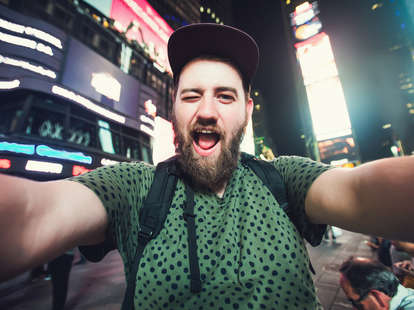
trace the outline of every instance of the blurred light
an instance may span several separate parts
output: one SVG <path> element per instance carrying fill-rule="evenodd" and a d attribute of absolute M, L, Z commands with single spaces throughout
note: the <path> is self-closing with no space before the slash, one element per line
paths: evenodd
<path fill-rule="evenodd" d="M 410 114 L 414 114 L 414 109 L 410 109 L 409 112 Z"/>
<path fill-rule="evenodd" d="M 63 150 L 57 150 L 52 148 L 45 145 L 38 145 L 36 148 L 36 153 L 41 156 L 67 160 L 75 161 L 83 163 L 90 164 L 92 163 L 92 157 L 84 154 L 80 152 L 71 152 Z"/>
<path fill-rule="evenodd" d="M 259 111 L 260 111 L 261 107 L 260 104 L 256 104 L 255 107 L 256 110 Z"/>
<path fill-rule="evenodd" d="M 30 48 L 46 54 L 50 56 L 53 56 L 53 52 L 51 48 L 51 47 L 39 42 L 34 41 L 34 40 L 23 38 L 16 36 L 0 32 L 0 41 L 1 41 L 15 45 Z"/>
<path fill-rule="evenodd" d="M 210 8 L 207 8 L 207 14 L 210 14 L 211 10 Z"/>
<path fill-rule="evenodd" d="M 156 117 L 157 108 L 156 105 L 153 104 L 151 99 L 149 99 L 144 102 L 145 112 L 154 117 Z"/>
<path fill-rule="evenodd" d="M 204 11 L 204 7 L 202 6 L 200 6 L 200 12 L 203 13 Z"/>
<path fill-rule="evenodd" d="M 106 109 L 94 103 L 80 95 L 77 94 L 69 90 L 56 85 L 55 84 L 52 88 L 52 93 L 56 94 L 74 101 L 91 110 L 94 111 L 99 114 L 116 121 L 121 123 L 125 123 L 126 120 L 125 117 L 113 112 Z"/>
<path fill-rule="evenodd" d="M 300 137 L 301 139 L 305 139 L 305 135 L 303 133 Z"/>
<path fill-rule="evenodd" d="M 117 161 L 105 158 L 102 158 L 101 161 L 101 165 L 105 166 L 110 165 L 116 164 L 120 162 L 118 161 Z"/>
<path fill-rule="evenodd" d="M 21 34 L 25 33 L 28 35 L 33 36 L 37 38 L 47 42 L 55 46 L 60 49 L 62 49 L 62 45 L 61 40 L 57 38 L 50 34 L 35 28 L 29 27 L 28 27 L 10 22 L 0 18 L 0 28 L 2 28 L 6 29 L 10 31 L 16 32 Z"/>
<path fill-rule="evenodd" d="M 400 16 L 401 14 L 399 10 L 396 10 L 395 13 L 396 16 Z"/>
<path fill-rule="evenodd" d="M 286 5 L 289 5 L 291 2 L 291 0 L 286 0 Z"/>
<path fill-rule="evenodd" d="M 383 129 L 387 129 L 391 127 L 391 123 L 390 125 L 389 123 L 382 126 Z"/>
<path fill-rule="evenodd" d="M 343 159 L 330 161 L 332 162 L 329 163 L 334 166 L 341 166 L 348 163 L 350 161 L 346 158 Z"/>
<path fill-rule="evenodd" d="M 402 29 L 405 29 L 405 24 L 404 23 L 400 25 Z"/>
<path fill-rule="evenodd" d="M 15 153 L 19 153 L 29 155 L 33 155 L 35 152 L 35 145 L 31 144 L 23 144 L 4 142 L 0 142 L 0 151 L 6 151 Z"/>
<path fill-rule="evenodd" d="M 412 108 L 413 106 L 413 104 L 412 103 L 408 103 L 406 104 L 407 108 Z"/>
<path fill-rule="evenodd" d="M 35 65 L 30 63 L 26 61 L 16 59 L 0 55 L 0 64 L 3 63 L 8 65 L 22 68 L 44 76 L 51 77 L 49 78 L 55 79 L 56 77 L 56 73 L 50 70 L 46 69 L 39 65 Z"/>
<path fill-rule="evenodd" d="M 397 146 L 394 145 L 390 147 L 390 149 L 394 157 L 398 157 L 399 156 L 398 151 L 399 153 L 399 150 Z"/>
<path fill-rule="evenodd" d="M 72 174 L 73 176 L 77 176 L 87 172 L 91 171 L 91 169 L 87 169 L 86 167 L 78 165 L 73 165 L 72 170 Z"/>
<path fill-rule="evenodd" d="M 163 67 L 156 62 L 154 62 L 153 65 L 157 70 L 163 73 L 166 71 Z"/>
<path fill-rule="evenodd" d="M 144 124 L 141 124 L 140 126 L 140 130 L 145 133 L 146 133 L 151 136 L 153 137 L 154 135 L 154 130 L 148 127 Z"/>
<path fill-rule="evenodd" d="M 374 3 L 376 4 L 372 5 L 371 9 L 374 10 L 378 9 L 378 8 L 382 7 L 383 4 L 381 3 Z"/>
<path fill-rule="evenodd" d="M 47 162 L 28 160 L 25 169 L 29 171 L 33 171 L 51 173 L 59 174 L 61 173 L 63 168 L 62 164 Z"/>
<path fill-rule="evenodd" d="M 154 127 L 155 125 L 154 119 L 153 121 L 151 118 L 150 118 L 144 115 L 140 115 L 140 120 L 145 123 Z"/>
<path fill-rule="evenodd" d="M 116 101 L 117 102 L 119 102 L 120 98 L 121 90 L 121 85 L 113 76 L 108 73 L 104 72 L 100 72 L 102 73 L 92 73 L 92 76 L 90 84 L 97 92 L 107 97 Z"/>
<path fill-rule="evenodd" d="M 411 83 L 406 83 L 408 84 L 404 84 L 399 88 L 402 90 L 409 89 L 413 87 L 413 84 Z"/>
<path fill-rule="evenodd" d="M 214 20 L 215 17 L 215 15 L 214 11 L 211 15 L 211 16 Z"/>
<path fill-rule="evenodd" d="M 305 2 L 298 6 L 296 6 L 295 11 L 296 13 L 300 13 L 305 11 L 311 9 L 311 6 L 307 0 L 306 2 Z"/>
<path fill-rule="evenodd" d="M 221 20 L 217 17 L 216 19 L 216 23 L 219 23 L 220 21 Z"/>
<path fill-rule="evenodd" d="M 222 25 L 225 23 L 221 22 L 219 23 Z"/>
<path fill-rule="evenodd" d="M 0 169 L 9 169 L 11 166 L 11 161 L 8 159 L 0 159 Z"/>
<path fill-rule="evenodd" d="M 0 89 L 12 89 L 16 88 L 20 86 L 20 81 L 17 79 L 10 81 L 0 81 Z"/>
<path fill-rule="evenodd" d="M 255 96 L 258 96 L 259 94 L 258 90 L 257 92 L 256 90 L 254 93 Z"/>

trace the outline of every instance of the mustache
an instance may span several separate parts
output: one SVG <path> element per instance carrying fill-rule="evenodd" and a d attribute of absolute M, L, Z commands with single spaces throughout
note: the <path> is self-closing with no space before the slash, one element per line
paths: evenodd
<path fill-rule="evenodd" d="M 211 131 L 220 136 L 220 138 L 224 137 L 225 135 L 224 130 L 218 126 L 216 120 L 202 119 L 197 119 L 197 121 L 191 126 L 190 131 L 193 134 L 202 130 L 204 130 Z"/>

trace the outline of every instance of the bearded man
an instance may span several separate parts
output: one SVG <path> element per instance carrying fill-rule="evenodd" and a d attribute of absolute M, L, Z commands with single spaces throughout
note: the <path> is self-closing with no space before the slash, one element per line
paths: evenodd
<path fill-rule="evenodd" d="M 9 250 L 0 257 L 0 276 L 4 278 L 50 259 L 78 245 L 88 245 L 84 249 L 85 257 L 99 261 L 109 249 L 118 249 L 124 262 L 126 276 L 136 283 L 132 291 L 134 307 L 141 309 L 175 308 L 180 309 L 321 309 L 311 277 L 305 239 L 313 245 L 319 244 L 327 224 L 373 235 L 382 235 L 392 239 L 414 239 L 413 208 L 414 157 L 380 160 L 352 169 L 332 169 L 327 165 L 296 156 L 280 156 L 271 163 L 280 175 L 287 192 L 288 208 L 287 213 L 257 175 L 240 161 L 239 144 L 254 106 L 249 94 L 251 82 L 259 62 L 258 46 L 249 35 L 233 27 L 214 24 L 194 24 L 177 29 L 168 42 L 168 53 L 176 87 L 173 113 L 179 177 L 165 223 L 159 234 L 145 248 L 134 273 L 136 248 L 140 246 L 140 212 L 154 178 L 154 167 L 144 163 L 124 163 L 100 168 L 69 180 L 46 182 L 36 182 L 0 175 L 0 243 Z M 188 217 L 192 218 L 195 233 L 192 246 L 187 240 Z M 193 214 L 184 213 L 190 203 L 194 209 Z"/>

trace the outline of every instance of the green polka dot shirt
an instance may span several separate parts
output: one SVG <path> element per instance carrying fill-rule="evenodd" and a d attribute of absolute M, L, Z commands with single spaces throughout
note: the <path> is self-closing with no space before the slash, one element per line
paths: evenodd
<path fill-rule="evenodd" d="M 291 221 L 268 189 L 250 169 L 239 163 L 229 182 L 222 199 L 213 194 L 195 192 L 194 196 L 197 248 L 202 286 L 201 293 L 191 293 L 187 231 L 187 225 L 182 216 L 186 199 L 184 183 L 179 179 L 165 224 L 159 235 L 146 246 L 136 276 L 136 285 L 134 302 L 137 309 L 321 309 L 309 270 L 309 259 L 304 242 L 304 238 L 313 245 L 319 245 L 325 229 L 325 225 L 314 225 L 308 221 L 304 208 L 305 195 L 313 181 L 331 166 L 296 156 L 283 156 L 274 160 L 273 164 L 282 176 L 288 194 L 289 210 L 296 225 Z M 137 246 L 137 236 L 139 221 L 139 211 L 153 181 L 155 167 L 141 163 L 124 163 L 103 167 L 71 179 L 81 183 L 93 190 L 103 203 L 108 215 L 109 223 L 107 240 L 102 244 L 83 248 L 84 254 L 91 260 L 100 260 L 109 249 L 117 248 L 124 262 L 126 278 L 129 273 Z"/>

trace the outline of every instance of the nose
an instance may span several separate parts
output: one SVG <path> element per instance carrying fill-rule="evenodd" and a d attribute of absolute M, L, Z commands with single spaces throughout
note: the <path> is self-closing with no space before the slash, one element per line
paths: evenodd
<path fill-rule="evenodd" d="M 198 119 L 211 120 L 217 120 L 218 116 L 217 103 L 214 97 L 214 96 L 205 95 L 200 102 L 197 112 L 197 117 Z"/>

